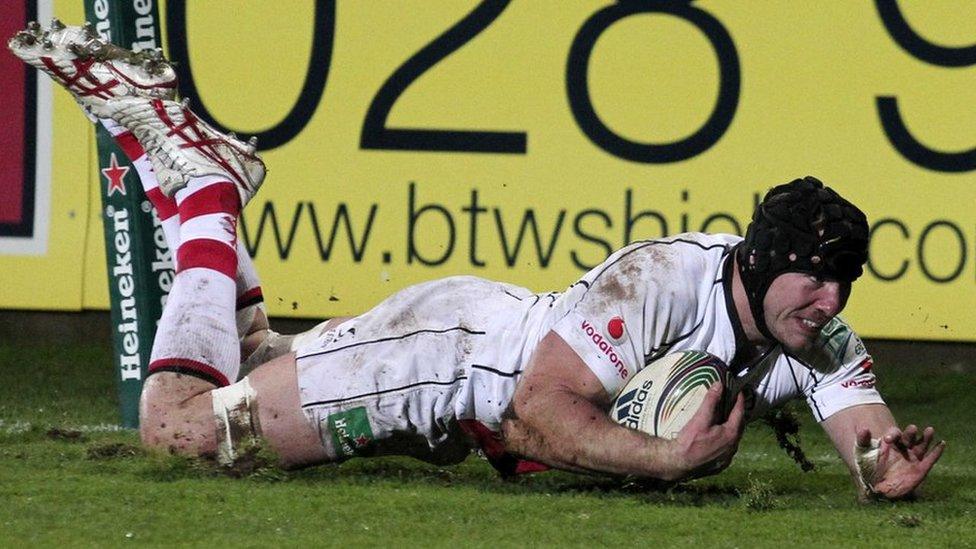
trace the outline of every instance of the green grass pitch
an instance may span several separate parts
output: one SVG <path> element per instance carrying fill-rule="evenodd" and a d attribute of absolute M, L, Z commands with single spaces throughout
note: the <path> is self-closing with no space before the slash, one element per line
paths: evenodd
<path fill-rule="evenodd" d="M 976 371 L 972 360 L 949 364 L 935 359 L 922 364 L 911 356 L 877 361 L 881 388 L 899 419 L 934 425 L 950 445 L 918 501 L 857 505 L 847 473 L 802 403 L 802 445 L 818 468 L 805 474 L 777 447 L 769 428 L 750 425 L 733 466 L 723 474 L 667 489 L 645 489 L 619 480 L 549 472 L 506 483 L 475 455 L 458 467 L 440 468 L 406 459 L 363 460 L 287 473 L 263 467 L 239 479 L 220 474 L 191 460 L 141 453 L 135 432 L 114 430 L 117 403 L 107 342 L 89 345 L 51 343 L 39 348 L 10 342 L 0 345 L 0 546 L 120 546 L 124 545 L 253 546 L 634 546 L 771 547 L 793 546 L 924 547 L 976 546 L 976 442 L 973 411 Z"/>

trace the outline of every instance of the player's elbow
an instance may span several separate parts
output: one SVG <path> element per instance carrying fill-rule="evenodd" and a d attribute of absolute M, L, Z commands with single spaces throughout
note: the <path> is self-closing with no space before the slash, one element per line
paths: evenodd
<path fill-rule="evenodd" d="M 513 398 L 509 415 L 520 424 L 537 431 L 544 429 L 558 419 L 559 410 L 562 406 L 562 401 L 566 397 L 560 389 L 541 380 L 528 378 L 518 389 Z"/>

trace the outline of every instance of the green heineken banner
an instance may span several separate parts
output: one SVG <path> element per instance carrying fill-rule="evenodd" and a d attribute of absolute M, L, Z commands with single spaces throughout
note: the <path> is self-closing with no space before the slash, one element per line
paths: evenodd
<path fill-rule="evenodd" d="M 99 125 L 95 127 L 99 160 L 101 191 L 115 363 L 120 398 L 122 426 L 138 428 L 138 406 L 143 380 L 147 371 L 157 323 L 174 277 L 172 255 L 167 245 L 162 227 L 154 209 L 143 191 L 137 174 L 129 160 L 104 128 Z M 85 0 L 86 19 L 103 39 L 136 51 L 158 47 L 160 43 L 158 8 L 153 0 Z"/>

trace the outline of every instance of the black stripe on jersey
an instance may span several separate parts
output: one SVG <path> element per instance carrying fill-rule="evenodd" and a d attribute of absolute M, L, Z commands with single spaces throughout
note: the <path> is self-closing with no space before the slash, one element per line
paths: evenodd
<path fill-rule="evenodd" d="M 670 345 L 665 345 L 651 350 L 650 354 L 645 355 L 644 361 L 644 365 L 647 366 L 656 360 L 666 355 L 670 351 L 671 347 Z"/>
<path fill-rule="evenodd" d="M 819 421 L 823 421 L 825 419 L 817 404 L 814 394 L 820 381 L 814 374 L 814 368 L 809 364 L 795 356 L 789 353 L 784 348 L 784 355 L 786 356 L 788 364 L 792 360 L 794 360 L 806 368 L 814 384 L 810 392 L 811 397 L 810 400 L 812 402 Z M 794 380 L 797 384 L 797 388 L 799 389 L 799 385 L 794 375 Z M 792 363 L 790 369 L 792 376 Z"/>
<path fill-rule="evenodd" d="M 601 275 L 618 262 L 627 256 L 648 246 L 661 245 L 666 246 L 681 243 L 693 245 L 707 251 L 713 249 L 722 248 L 726 250 L 726 254 L 729 247 L 725 244 L 715 244 L 708 246 L 702 244 L 694 241 L 681 239 L 681 238 L 669 241 L 652 240 L 635 242 L 634 244 L 640 244 L 616 258 L 613 263 L 608 264 L 598 273 L 594 277 L 591 283 L 596 281 Z M 590 288 L 590 284 L 586 284 L 588 291 Z"/>
<path fill-rule="evenodd" d="M 513 378 L 521 374 L 524 370 L 516 370 L 512 372 L 504 372 L 500 370 L 483 365 L 473 364 L 470 366 L 474 369 L 485 371 L 504 377 Z"/>
<path fill-rule="evenodd" d="M 428 329 L 426 330 L 420 330 L 401 335 L 360 342 L 341 347 L 314 352 L 297 356 L 299 359 L 308 357 L 324 355 L 361 346 L 378 343 L 400 340 L 417 335 L 424 334 L 441 334 L 456 331 L 462 331 L 472 335 L 485 335 L 487 332 L 474 330 L 461 326 L 439 330 Z"/>
<path fill-rule="evenodd" d="M 386 389 L 358 395 L 336 399 L 318 401 L 309 403 L 302 405 L 302 408 L 307 408 L 324 405 L 337 404 L 380 395 L 409 389 L 427 385 L 436 386 L 449 386 L 460 381 L 468 378 L 462 375 L 454 378 L 452 381 L 422 381 L 394 388 Z"/>
<path fill-rule="evenodd" d="M 503 290 L 503 293 L 521 302 L 525 298 L 523 298 L 512 293 L 507 290 Z"/>
<path fill-rule="evenodd" d="M 645 366 L 657 358 L 654 355 L 663 349 L 665 353 L 672 347 L 679 342 L 687 338 L 700 328 L 704 321 L 704 315 L 695 326 L 690 329 L 690 331 L 677 337 L 672 341 L 664 343 L 659 346 L 652 349 L 648 355 L 645 355 Z"/>
<path fill-rule="evenodd" d="M 713 285 L 724 283 L 727 278 L 731 282 L 731 271 L 727 271 L 726 267 L 726 263 L 731 252 L 735 248 L 728 248 L 723 252 L 721 261 L 723 266 L 721 270 L 721 275 L 717 279 L 713 281 Z"/>

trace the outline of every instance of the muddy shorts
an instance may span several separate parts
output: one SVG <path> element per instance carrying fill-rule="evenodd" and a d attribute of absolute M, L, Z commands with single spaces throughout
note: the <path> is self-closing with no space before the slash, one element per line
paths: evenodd
<path fill-rule="evenodd" d="M 469 374 L 465 368 L 484 341 L 485 332 L 472 328 L 481 313 L 457 303 L 471 303 L 471 281 L 448 279 L 407 288 L 366 313 L 323 333 L 297 350 L 298 383 L 303 411 L 316 429 L 329 455 L 339 461 L 355 456 L 406 455 L 437 464 L 457 463 L 466 458 L 473 444 L 460 428 L 456 415 L 458 398 L 463 398 Z"/>

